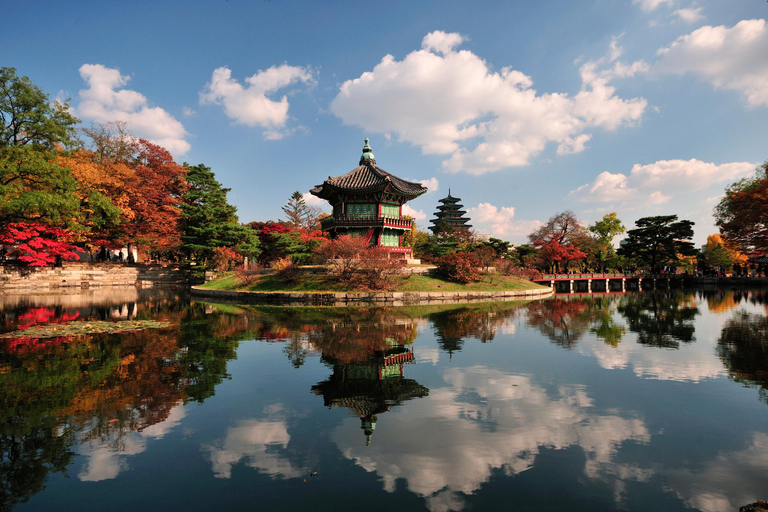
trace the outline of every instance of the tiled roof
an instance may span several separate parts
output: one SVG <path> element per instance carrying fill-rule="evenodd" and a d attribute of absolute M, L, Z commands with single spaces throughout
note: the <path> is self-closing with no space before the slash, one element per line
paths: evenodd
<path fill-rule="evenodd" d="M 334 192 L 343 191 L 363 192 L 381 190 L 390 185 L 397 192 L 403 195 L 414 197 L 424 193 L 428 190 L 420 184 L 407 181 L 393 175 L 375 165 L 375 161 L 369 161 L 361 165 L 344 175 L 335 177 L 329 177 L 324 183 L 313 188 L 310 192 L 314 195 L 326 199 L 330 197 Z"/>

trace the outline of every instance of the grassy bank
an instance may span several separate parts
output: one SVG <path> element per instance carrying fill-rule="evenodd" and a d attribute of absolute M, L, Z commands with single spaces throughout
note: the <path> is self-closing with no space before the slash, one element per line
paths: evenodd
<path fill-rule="evenodd" d="M 266 274 L 259 277 L 257 281 L 248 286 L 243 285 L 232 271 L 201 286 L 202 288 L 218 290 L 237 291 L 288 292 L 342 292 L 363 291 L 342 283 L 335 278 L 324 274 L 304 274 L 294 283 L 285 283 L 272 274 Z M 499 291 L 537 289 L 542 287 L 529 281 L 520 279 L 510 276 L 493 275 L 483 276 L 480 281 L 464 285 L 446 281 L 438 277 L 426 275 L 413 275 L 397 277 L 393 281 L 393 288 L 389 291 L 404 292 L 457 291 Z"/>

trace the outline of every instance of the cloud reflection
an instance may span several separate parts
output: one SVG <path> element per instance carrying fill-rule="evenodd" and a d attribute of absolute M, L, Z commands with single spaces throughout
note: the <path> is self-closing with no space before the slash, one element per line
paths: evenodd
<path fill-rule="evenodd" d="M 270 419 L 251 419 L 238 421 L 235 426 L 229 427 L 224 438 L 216 441 L 209 445 L 203 446 L 203 450 L 209 453 L 213 473 L 216 478 L 230 478 L 233 466 L 245 459 L 246 465 L 273 478 L 294 478 L 305 474 L 305 469 L 295 465 L 279 452 L 286 449 L 290 440 L 290 435 L 284 418 L 274 417 Z"/>
<path fill-rule="evenodd" d="M 585 473 L 590 478 L 606 475 L 626 474 L 632 467 L 618 467 L 613 457 L 625 441 L 649 443 L 651 435 L 641 419 L 594 413 L 592 400 L 581 385 L 562 385 L 555 393 L 533 383 L 529 376 L 508 374 L 481 366 L 463 369 L 450 369 L 443 375 L 448 386 L 431 390 L 429 398 L 411 403 L 393 415 L 398 421 L 397 428 L 379 429 L 375 443 L 368 447 L 361 446 L 355 423 L 347 421 L 333 433 L 333 438 L 344 454 L 369 472 L 376 472 L 389 492 L 395 491 L 396 479 L 406 479 L 410 490 L 426 498 L 432 510 L 459 510 L 464 502 L 456 493 L 472 494 L 490 479 L 492 471 L 499 469 L 510 475 L 520 473 L 532 467 L 537 454 L 544 448 L 564 449 L 573 445 L 581 447 L 587 458 Z"/>
<path fill-rule="evenodd" d="M 185 409 L 181 406 L 176 406 L 169 411 L 168 416 L 165 420 L 149 426 L 138 432 L 117 432 L 104 439 L 95 440 L 84 444 L 79 448 L 79 454 L 85 457 L 85 463 L 78 475 L 78 480 L 94 482 L 116 478 L 120 472 L 128 469 L 128 457 L 142 453 L 146 450 L 148 438 L 160 439 L 177 426 L 185 416 Z"/>

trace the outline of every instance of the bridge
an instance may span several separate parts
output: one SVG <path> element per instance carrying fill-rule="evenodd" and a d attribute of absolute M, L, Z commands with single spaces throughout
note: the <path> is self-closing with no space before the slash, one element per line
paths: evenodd
<path fill-rule="evenodd" d="M 574 293 L 579 288 L 589 293 L 594 292 L 603 292 L 637 290 L 649 287 L 654 289 L 659 285 L 669 288 L 674 283 L 681 283 L 684 278 L 684 274 L 646 274 L 624 273 L 578 273 L 576 274 L 545 274 L 537 279 L 533 279 L 536 283 L 552 287 L 555 292 L 565 289 L 566 293 Z"/>

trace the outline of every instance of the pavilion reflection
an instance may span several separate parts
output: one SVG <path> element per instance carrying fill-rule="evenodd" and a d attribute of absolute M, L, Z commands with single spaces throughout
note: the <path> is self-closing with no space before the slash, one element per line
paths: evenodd
<path fill-rule="evenodd" d="M 414 351 L 409 346 L 415 336 L 415 330 L 411 322 L 404 321 L 387 326 L 388 335 L 381 333 L 381 326 L 376 330 L 370 330 L 360 325 L 337 325 L 328 332 L 323 333 L 314 348 L 321 349 L 321 359 L 333 369 L 332 375 L 326 380 L 311 387 L 316 395 L 323 396 L 324 404 L 330 408 L 345 408 L 360 418 L 367 445 L 371 444 L 372 435 L 377 426 L 378 416 L 409 400 L 427 396 L 430 391 L 415 380 L 404 377 L 405 365 L 414 363 Z"/>

